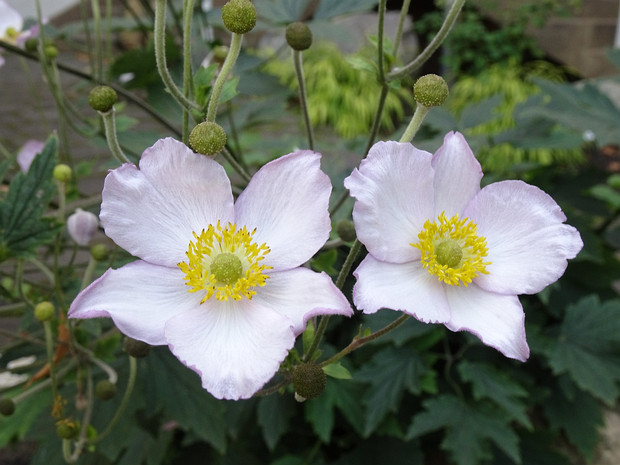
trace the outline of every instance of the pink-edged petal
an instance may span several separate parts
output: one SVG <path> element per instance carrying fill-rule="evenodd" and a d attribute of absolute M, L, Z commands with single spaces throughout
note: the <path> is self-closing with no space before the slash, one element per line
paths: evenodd
<path fill-rule="evenodd" d="M 345 186 L 356 200 L 353 211 L 353 216 L 358 238 L 375 258 L 394 263 L 402 263 L 414 260 L 419 257 L 419 250 L 409 245 L 417 241 L 417 236 L 422 229 L 425 221 L 433 217 L 433 178 L 430 153 L 417 149 L 408 143 L 386 142 L 379 142 L 372 147 L 368 155 L 344 182 Z"/>
<path fill-rule="evenodd" d="M 480 181 L 483 175 L 480 164 L 475 157 L 462 134 L 450 132 L 445 136 L 443 144 L 433 156 L 432 165 L 435 172 L 434 177 L 434 199 L 435 217 L 445 211 L 448 218 L 461 213 L 467 204 L 477 193 L 480 189 Z"/>
<path fill-rule="evenodd" d="M 320 169 L 320 154 L 310 151 L 300 151 L 282 157 L 266 164 L 254 175 L 246 188 L 239 197 L 235 205 L 236 219 L 238 226 L 246 225 L 250 229 L 256 228 L 254 239 L 257 244 L 265 243 L 272 250 L 265 258 L 263 263 L 277 270 L 288 269 L 301 265 L 312 257 L 328 238 L 331 227 L 328 208 L 331 185 L 329 178 Z"/>
<path fill-rule="evenodd" d="M 353 274 L 358 279 L 354 287 L 353 298 L 356 307 L 366 313 L 373 313 L 382 308 L 386 308 L 403 311 L 426 323 L 443 323 L 450 320 L 449 306 L 444 293 L 442 284 L 425 270 L 417 262 L 413 263 L 396 264 L 378 261 L 368 254 Z"/>
<path fill-rule="evenodd" d="M 140 162 L 140 171 L 134 165 L 126 164 L 110 172 L 106 178 L 102 195 L 102 204 L 100 218 L 106 233 L 117 244 L 136 256 L 151 263 L 172 267 L 184 260 L 189 241 L 193 239 L 192 232 L 197 233 L 220 220 L 225 224 L 233 220 L 233 200 L 230 183 L 222 166 L 207 157 L 195 154 L 181 142 L 169 138 L 160 140 L 144 152 Z"/>
<path fill-rule="evenodd" d="M 181 312 L 199 306 L 200 296 L 188 293 L 183 278 L 183 273 L 178 269 L 157 266 L 138 260 L 115 270 L 110 269 L 102 276 L 78 295 L 71 305 L 68 314 L 70 318 L 83 318 L 110 317 L 121 332 L 130 337 L 155 345 L 167 344 L 164 335 L 164 326 L 167 320 Z"/>
<path fill-rule="evenodd" d="M 529 357 L 529 348 L 526 341 L 524 322 L 525 316 L 517 296 L 511 295 L 502 295 L 488 292 L 474 285 L 466 287 L 446 286 L 446 295 L 450 306 L 451 320 L 445 324 L 447 328 L 453 331 L 468 331 L 477 336 L 483 343 L 496 349 L 507 357 L 523 361 Z"/>
<path fill-rule="evenodd" d="M 576 229 L 563 223 L 567 219 L 560 208 L 552 198 L 540 189 L 520 181 L 504 181 L 485 186 L 465 209 L 464 214 L 476 223 L 478 234 L 486 237 L 488 249 L 487 260 L 492 263 L 487 268 L 488 274 L 482 275 L 475 279 L 476 284 L 489 291 L 507 294 L 533 294 L 560 278 L 567 266 L 567 260 L 575 257 L 584 245 Z"/>
<path fill-rule="evenodd" d="M 186 365 L 200 375 L 203 387 L 217 398 L 232 399 L 249 398 L 272 378 L 294 344 L 295 338 L 290 320 L 263 306 L 257 301 L 244 300 L 236 302 L 221 302 L 209 300 L 200 306 L 178 315 L 167 322 L 165 332 L 171 351 Z"/>
<path fill-rule="evenodd" d="M 254 299 L 263 306 L 270 308 L 292 320 L 295 335 L 305 331 L 306 323 L 310 318 L 319 315 L 336 314 L 351 316 L 353 311 L 348 301 L 341 292 L 334 284 L 329 276 L 324 273 L 318 273 L 306 268 L 297 268 L 271 274 L 265 286 L 258 289 Z"/>
<path fill-rule="evenodd" d="M 11 28 L 18 32 L 22 30 L 23 24 L 23 19 L 17 11 L 4 1 L 0 1 L 0 39 L 6 40 L 4 37 L 6 34 L 7 29 Z"/>

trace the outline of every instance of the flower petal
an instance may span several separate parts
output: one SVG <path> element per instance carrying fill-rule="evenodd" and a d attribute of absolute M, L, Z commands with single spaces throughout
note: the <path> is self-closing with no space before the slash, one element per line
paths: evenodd
<path fill-rule="evenodd" d="M 111 317 L 120 331 L 130 337 L 155 345 L 162 345 L 167 343 L 164 337 L 164 326 L 166 321 L 173 316 L 190 308 L 199 306 L 200 296 L 188 293 L 181 270 L 154 265 L 138 260 L 115 270 L 110 269 L 102 276 L 78 295 L 71 305 L 68 314 L 70 318 L 82 318 Z"/>
<path fill-rule="evenodd" d="M 250 229 L 257 228 L 253 239 L 259 244 L 265 243 L 272 250 L 265 258 L 263 263 L 277 270 L 288 269 L 298 266 L 309 260 L 328 239 L 331 226 L 328 209 L 329 198 L 332 188 L 329 178 L 320 169 L 320 154 L 310 151 L 300 151 L 282 157 L 266 164 L 255 174 L 246 188 L 239 197 L 235 205 L 236 219 L 238 225 L 246 225 Z"/>
<path fill-rule="evenodd" d="M 453 331 L 468 331 L 477 336 L 483 343 L 496 349 L 507 357 L 523 361 L 529 357 L 529 348 L 526 341 L 524 322 L 525 316 L 517 296 L 511 295 L 502 295 L 488 292 L 475 285 L 471 285 L 467 287 L 446 286 L 446 295 L 450 306 L 451 320 L 445 324 L 447 328 Z"/>
<path fill-rule="evenodd" d="M 435 172 L 434 177 L 434 193 L 435 217 L 445 211 L 448 218 L 461 213 L 467 204 L 476 194 L 480 189 L 480 181 L 483 174 L 479 163 L 475 157 L 462 134 L 449 132 L 444 139 L 444 143 L 433 156 L 432 165 Z"/>
<path fill-rule="evenodd" d="M 373 313 L 382 308 L 387 308 L 403 311 L 426 323 L 443 323 L 450 320 L 449 308 L 442 285 L 436 278 L 427 272 L 417 263 L 396 264 L 378 261 L 368 254 L 353 274 L 358 279 L 354 287 L 353 298 L 356 307 L 366 313 Z"/>
<path fill-rule="evenodd" d="M 409 244 L 415 242 L 419 233 L 423 228 L 424 222 L 433 216 L 431 155 L 427 152 L 417 149 L 408 143 L 386 142 L 379 142 L 372 147 L 366 159 L 362 161 L 359 169 L 355 169 L 351 175 L 344 180 L 344 185 L 356 199 L 353 211 L 353 217 L 358 237 L 374 257 L 380 260 L 395 263 L 403 263 L 419 258 L 420 252 Z"/>
<path fill-rule="evenodd" d="M 0 1 L 0 39 L 4 40 L 3 37 L 6 33 L 7 29 L 11 28 L 18 32 L 22 30 L 23 24 L 23 19 L 17 11 L 4 1 Z"/>
<path fill-rule="evenodd" d="M 41 153 L 46 143 L 38 140 L 28 140 L 20 149 L 17 155 L 17 161 L 19 165 L 22 172 L 26 173 L 33 161 L 37 154 Z"/>
<path fill-rule="evenodd" d="M 193 231 L 197 233 L 220 220 L 226 223 L 233 220 L 233 200 L 230 183 L 222 166 L 207 157 L 195 154 L 181 142 L 169 138 L 160 140 L 144 152 L 140 162 L 140 171 L 134 165 L 126 164 L 110 172 L 105 181 L 100 219 L 107 235 L 119 245 L 134 255 L 155 264 L 173 267 L 184 259 Z"/>
<path fill-rule="evenodd" d="M 486 237 L 489 250 L 487 260 L 493 263 L 486 268 L 489 274 L 480 276 L 474 280 L 476 284 L 489 291 L 507 294 L 537 293 L 545 287 L 560 278 L 567 266 L 567 260 L 576 256 L 583 244 L 577 229 L 562 223 L 567 219 L 560 208 L 552 198 L 540 189 L 520 181 L 504 181 L 485 186 L 465 209 L 464 214 L 474 221 L 477 225 L 478 234 Z"/>
<path fill-rule="evenodd" d="M 257 301 L 262 305 L 275 311 L 287 317 L 292 321 L 295 334 L 299 334 L 305 330 L 307 320 L 318 315 L 337 314 L 351 316 L 353 311 L 348 301 L 341 292 L 334 284 L 329 276 L 324 273 L 317 273 L 309 269 L 300 267 L 295 269 L 272 273 L 265 286 L 259 289 L 253 300 Z"/>
<path fill-rule="evenodd" d="M 272 378 L 294 344 L 295 338 L 290 320 L 263 306 L 258 301 L 245 300 L 225 303 L 210 300 L 198 307 L 185 312 L 168 321 L 165 331 L 171 350 L 182 362 L 201 376 L 203 387 L 217 398 L 230 399 L 249 398 Z"/>

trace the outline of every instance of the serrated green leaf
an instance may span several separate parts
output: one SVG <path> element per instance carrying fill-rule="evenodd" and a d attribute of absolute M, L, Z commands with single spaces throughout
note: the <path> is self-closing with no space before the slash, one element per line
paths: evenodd
<path fill-rule="evenodd" d="M 346 369 L 340 362 L 336 362 L 326 366 L 322 368 L 327 376 L 329 376 L 333 378 L 347 380 L 352 378 L 352 376 L 348 369 Z"/>
<path fill-rule="evenodd" d="M 481 403 L 467 403 L 451 395 L 443 395 L 424 401 L 425 411 L 415 415 L 407 433 L 407 438 L 412 439 L 440 429 L 445 429 L 445 436 L 441 443 L 441 448 L 449 452 L 457 465 L 477 465 L 490 458 L 490 443 L 494 444 L 516 463 L 521 464 L 521 459 L 518 445 L 519 439 L 509 425 L 509 421 L 504 414 Z"/>
<path fill-rule="evenodd" d="M 270 451 L 274 449 L 282 435 L 285 434 L 289 426 L 289 422 L 295 411 L 295 402 L 290 395 L 284 396 L 273 395 L 260 398 L 258 404 L 257 413 L 258 423 L 262 429 L 263 437 Z"/>
<path fill-rule="evenodd" d="M 180 427 L 192 432 L 198 437 L 213 445 L 220 453 L 224 453 L 226 446 L 226 435 L 225 404 L 217 400 L 201 387 L 200 378 L 192 371 L 183 365 L 164 348 L 154 348 L 148 357 L 144 358 L 142 376 L 150 381 L 145 383 L 146 402 L 149 407 L 148 416 L 162 412 L 167 419 L 176 421 Z"/>
<path fill-rule="evenodd" d="M 55 190 L 52 174 L 56 162 L 57 140 L 54 136 L 47 141 L 41 153 L 36 156 L 27 173 L 18 172 L 10 183 L 8 195 L 0 204 L 0 252 L 3 259 L 10 257 L 27 257 L 32 254 L 37 247 L 44 244 L 52 239 L 58 231 L 59 226 L 54 219 L 42 217 Z"/>
<path fill-rule="evenodd" d="M 375 354 L 372 360 L 361 369 L 356 375 L 356 380 L 363 381 L 370 383 L 370 387 L 364 399 L 367 409 L 367 413 L 364 428 L 364 436 L 370 435 L 381 421 L 383 420 L 387 413 L 396 411 L 405 392 L 419 394 L 422 390 L 422 381 L 430 369 L 418 353 L 408 347 L 389 347 Z"/>
<path fill-rule="evenodd" d="M 552 427 L 563 429 L 571 443 L 590 461 L 593 459 L 599 439 L 598 429 L 603 423 L 603 417 L 601 407 L 598 401 L 589 394 L 577 389 L 572 392 L 570 398 L 564 395 L 563 389 L 554 389 L 554 394 L 549 397 L 544 404 L 544 411 Z"/>
<path fill-rule="evenodd" d="M 44 390 L 31 396 L 24 402 L 19 403 L 16 407 L 15 412 L 10 416 L 0 416 L 0 448 L 3 448 L 13 440 L 22 440 L 34 423 L 41 417 L 44 410 L 49 409 L 50 403 L 50 394 L 49 390 Z"/>
<path fill-rule="evenodd" d="M 359 432 L 361 426 L 363 422 L 363 415 L 360 404 L 361 386 L 350 381 L 343 380 L 329 379 L 325 391 L 317 398 L 305 402 L 305 417 L 307 421 L 311 423 L 313 430 L 324 443 L 329 443 L 334 425 L 335 408 L 339 409 L 353 428 Z"/>
<path fill-rule="evenodd" d="M 562 323 L 559 336 L 549 351 L 549 362 L 554 374 L 568 373 L 578 386 L 610 405 L 614 403 L 619 394 L 618 383 L 620 379 L 620 300 L 613 300 L 601 303 L 597 295 L 593 295 L 584 298 L 567 308 L 566 315 Z"/>
<path fill-rule="evenodd" d="M 513 381 L 503 372 L 494 368 L 488 364 L 465 361 L 461 361 L 458 366 L 459 372 L 464 381 L 472 383 L 473 395 L 476 400 L 486 399 L 490 399 L 506 411 L 510 417 L 530 429 L 533 427 L 527 415 L 526 406 L 521 399 L 527 397 L 528 393 L 520 385 Z"/>

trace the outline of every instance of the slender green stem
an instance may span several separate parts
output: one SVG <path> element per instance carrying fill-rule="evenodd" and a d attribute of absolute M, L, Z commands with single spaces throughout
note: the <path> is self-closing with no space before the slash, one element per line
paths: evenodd
<path fill-rule="evenodd" d="M 46 345 L 46 349 L 49 367 L 49 375 L 51 380 L 52 392 L 53 398 L 55 399 L 57 395 L 57 385 L 56 370 L 54 362 L 54 339 L 53 335 L 50 321 L 43 321 Z"/>
<path fill-rule="evenodd" d="M 57 217 L 59 221 L 63 222 L 65 221 L 66 203 L 66 182 L 56 181 L 57 188 L 58 194 L 58 202 Z"/>
<path fill-rule="evenodd" d="M 384 56 L 383 44 L 384 40 L 384 27 L 386 7 L 387 0 L 380 0 L 378 10 L 379 17 L 378 18 L 377 50 L 378 54 L 378 63 L 379 81 L 382 85 L 385 83 Z"/>
<path fill-rule="evenodd" d="M 402 78 L 412 73 L 421 67 L 440 46 L 444 41 L 454 24 L 466 0 L 454 0 L 454 1 L 448 12 L 440 29 L 434 38 L 420 54 L 412 61 L 403 67 L 395 69 L 386 76 L 388 82 Z"/>
<path fill-rule="evenodd" d="M 95 67 L 93 71 L 94 76 L 97 81 L 101 81 L 103 77 L 103 57 L 102 48 L 103 44 L 102 40 L 101 23 L 101 15 L 99 3 L 99 0 L 91 0 L 91 7 L 94 29 L 94 59 Z"/>
<path fill-rule="evenodd" d="M 99 112 L 103 120 L 106 139 L 109 147 L 114 157 L 121 163 L 130 163 L 130 161 L 123 152 L 120 147 L 116 133 L 115 116 L 115 111 L 114 107 L 110 111 L 104 112 Z"/>
<path fill-rule="evenodd" d="M 49 280 L 52 285 L 54 285 L 54 275 L 52 271 L 46 265 L 36 258 L 32 257 L 27 260 L 31 263 L 45 276 Z"/>
<path fill-rule="evenodd" d="M 10 151 L 8 150 L 4 144 L 0 141 L 0 154 L 5 158 L 8 160 L 12 160 L 14 158 Z"/>
<path fill-rule="evenodd" d="M 425 117 L 429 113 L 430 108 L 418 103 L 416 109 L 412 118 L 410 122 L 402 136 L 398 142 L 411 142 L 421 125 Z"/>
<path fill-rule="evenodd" d="M 213 86 L 212 91 L 207 110 L 206 121 L 209 122 L 214 122 L 216 117 L 220 96 L 224 85 L 237 60 L 241 47 L 243 36 L 242 34 L 232 33 L 231 41 L 228 53 L 220 71 Z"/>
<path fill-rule="evenodd" d="M 129 356 L 129 366 L 130 366 L 128 382 L 120 405 L 114 416 L 103 431 L 95 438 L 88 442 L 92 444 L 99 442 L 107 436 L 121 417 L 127 405 L 133 391 L 135 384 L 137 369 L 137 359 L 133 357 Z"/>
<path fill-rule="evenodd" d="M 187 98 L 185 96 L 177 86 L 172 78 L 167 67 L 166 59 L 165 44 L 166 33 L 165 29 L 166 13 L 166 0 L 156 0 L 154 32 L 154 38 L 156 62 L 158 72 L 167 90 L 178 103 L 184 108 L 188 110 L 195 109 L 199 109 L 198 105 Z"/>
<path fill-rule="evenodd" d="M 377 107 L 369 136 L 365 150 L 365 156 L 369 152 L 375 141 L 375 139 L 378 133 L 381 122 L 383 110 L 385 103 L 389 90 L 388 84 L 382 84 Z"/>
<path fill-rule="evenodd" d="M 342 288 L 351 268 L 361 249 L 361 242 L 356 239 L 352 245 L 340 271 L 336 281 L 336 287 L 341 290 Z M 316 330 L 314 338 L 310 347 L 304 355 L 303 360 L 306 361 L 311 360 L 314 353 L 317 350 L 324 333 L 326 331 L 329 320 L 329 315 L 327 315 L 322 317 Z"/>
<path fill-rule="evenodd" d="M 221 152 L 226 161 L 230 163 L 235 171 L 245 180 L 243 181 L 250 182 L 251 176 L 247 171 L 235 158 L 225 146 Z"/>
<path fill-rule="evenodd" d="M 26 303 L 19 302 L 18 303 L 8 304 L 0 306 L 0 318 L 9 317 L 22 316 L 26 307 Z M 5 336 L 14 337 L 14 331 L 8 331 L 4 332 L 1 328 L 0 333 Z"/>
<path fill-rule="evenodd" d="M 91 256 L 88 263 L 84 273 L 81 286 L 81 290 L 85 289 L 88 285 L 91 282 L 94 271 L 95 270 L 97 261 Z"/>
<path fill-rule="evenodd" d="M 183 86 L 184 96 L 189 100 L 193 93 L 193 75 L 192 68 L 191 45 L 191 30 L 195 0 L 185 0 L 183 10 Z M 189 120 L 190 114 L 188 109 L 184 108 L 183 111 L 183 140 L 187 145 L 189 134 Z"/>
<path fill-rule="evenodd" d="M 297 78 L 299 91 L 299 98 L 307 133 L 309 148 L 310 150 L 314 150 L 314 139 L 313 130 L 310 119 L 308 109 L 307 94 L 302 59 L 302 52 L 299 50 L 293 50 L 293 56 L 294 66 Z"/>
<path fill-rule="evenodd" d="M 404 22 L 407 16 L 411 0 L 404 0 L 401 10 L 399 20 L 397 31 L 394 40 L 394 44 L 392 54 L 396 58 L 401 43 L 403 30 Z"/>

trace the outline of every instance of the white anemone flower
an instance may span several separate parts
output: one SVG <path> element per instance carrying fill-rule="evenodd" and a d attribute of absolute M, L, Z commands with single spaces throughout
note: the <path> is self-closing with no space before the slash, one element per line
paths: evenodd
<path fill-rule="evenodd" d="M 323 314 L 352 315 L 350 304 L 325 273 L 318 273 L 301 266 L 315 254 L 328 238 L 331 226 L 328 211 L 331 182 L 320 169 L 320 153 L 301 151 L 287 155 L 266 164 L 255 174 L 242 194 L 234 201 L 229 180 L 222 166 L 207 157 L 194 153 L 182 143 L 169 138 L 158 141 L 142 155 L 139 165 L 125 164 L 109 173 L 103 189 L 100 219 L 107 235 L 119 245 L 141 259 L 117 269 L 111 269 L 82 292 L 72 303 L 68 314 L 72 318 L 110 317 L 124 334 L 152 345 L 167 345 L 182 362 L 200 375 L 203 387 L 217 398 L 236 399 L 250 397 L 271 379 L 311 317 Z"/>
<path fill-rule="evenodd" d="M 353 218 L 359 240 L 365 245 L 369 253 L 354 273 L 357 279 L 354 289 L 353 300 L 358 309 L 371 314 L 383 308 L 406 312 L 423 322 L 444 324 L 451 331 L 470 331 L 485 344 L 495 348 L 508 357 L 523 361 L 529 357 L 524 325 L 524 313 L 517 295 L 537 293 L 561 277 L 567 266 L 567 259 L 574 258 L 584 245 L 576 228 L 564 224 L 566 217 L 553 199 L 538 188 L 520 181 L 501 181 L 480 188 L 482 170 L 463 136 L 458 133 L 448 133 L 443 144 L 434 155 L 416 148 L 409 143 L 381 142 L 374 145 L 365 160 L 344 182 L 355 200 Z"/>

